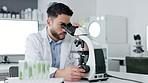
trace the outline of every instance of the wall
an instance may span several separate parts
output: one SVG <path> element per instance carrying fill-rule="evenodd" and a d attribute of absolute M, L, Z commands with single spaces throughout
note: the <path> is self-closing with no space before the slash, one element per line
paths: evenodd
<path fill-rule="evenodd" d="M 79 18 L 85 17 L 92 16 L 96 15 L 96 1 L 98 0 L 68 0 L 68 3 L 69 7 L 73 10 L 74 14 L 72 17 L 72 21 L 78 23 L 79 22 Z"/>
<path fill-rule="evenodd" d="M 130 54 L 133 54 L 132 50 L 134 49 L 133 46 L 135 43 L 134 38 L 133 40 L 133 35 L 136 34 L 140 34 L 142 38 L 142 44 L 144 47 L 142 48 L 146 49 L 146 40 L 145 33 L 146 35 L 145 30 L 146 26 L 148 23 L 148 19 L 147 14 L 148 16 L 148 11 L 146 11 L 148 7 L 147 2 L 148 4 L 148 1 L 146 0 L 97 0 L 97 15 L 101 15 L 100 14 L 104 15 L 106 14 L 113 15 L 126 16 L 128 19 L 128 42 L 131 46 L 130 52 L 132 53 Z"/>
<path fill-rule="evenodd" d="M 88 0 L 38 0 L 38 9 L 42 11 L 44 14 L 44 18 L 45 22 L 47 18 L 46 10 L 49 4 L 49 3 L 54 1 L 55 2 L 61 2 L 66 4 L 72 9 L 74 13 L 71 20 L 73 21 L 71 22 L 75 22 L 78 23 L 79 22 L 79 18 L 82 17 L 88 16 L 92 16 L 96 15 L 96 0 L 90 0 L 92 1 Z M 89 9 L 89 13 L 88 11 Z"/>

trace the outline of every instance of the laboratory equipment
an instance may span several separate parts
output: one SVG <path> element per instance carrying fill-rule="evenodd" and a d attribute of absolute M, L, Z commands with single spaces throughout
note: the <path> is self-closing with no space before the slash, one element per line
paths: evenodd
<path fill-rule="evenodd" d="M 138 33 L 137 35 L 134 35 L 135 44 L 134 47 L 137 47 L 132 51 L 134 52 L 136 56 L 142 56 L 142 53 L 145 51 L 141 48 L 143 47 L 141 44 L 141 37 Z"/>
<path fill-rule="evenodd" d="M 96 38 L 91 37 L 86 31 L 84 27 L 83 28 L 81 27 L 78 28 L 73 26 L 69 24 L 65 25 L 67 24 L 62 23 L 61 26 L 64 29 L 71 35 L 75 37 L 75 41 L 74 43 L 76 47 L 80 46 L 82 48 L 78 50 L 72 50 L 71 53 L 76 53 L 80 55 L 79 59 L 79 63 L 78 65 L 85 70 L 86 76 L 83 78 L 81 79 L 86 79 L 90 81 L 107 80 L 108 78 L 106 72 L 106 67 L 105 62 L 103 49 L 100 44 L 99 45 L 96 39 Z"/>

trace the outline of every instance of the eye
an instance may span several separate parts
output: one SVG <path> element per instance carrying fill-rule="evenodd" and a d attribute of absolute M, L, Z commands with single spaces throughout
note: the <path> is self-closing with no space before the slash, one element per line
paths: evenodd
<path fill-rule="evenodd" d="M 66 26 L 66 24 L 64 23 L 62 23 L 60 24 L 62 28 L 65 28 Z"/>
<path fill-rule="evenodd" d="M 71 27 L 73 25 L 70 23 L 68 23 L 67 26 Z"/>
<path fill-rule="evenodd" d="M 61 23 L 61 26 L 66 26 L 66 24 L 65 23 Z"/>

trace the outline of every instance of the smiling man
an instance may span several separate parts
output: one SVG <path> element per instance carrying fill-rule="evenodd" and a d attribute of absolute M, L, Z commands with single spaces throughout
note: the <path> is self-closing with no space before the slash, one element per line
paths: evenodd
<path fill-rule="evenodd" d="M 42 61 L 50 61 L 51 66 L 50 69 L 50 77 L 60 78 L 64 78 L 64 80 L 71 81 L 77 81 L 81 79 L 85 74 L 85 70 L 84 70 L 78 66 L 74 66 L 75 60 L 70 52 L 71 49 L 75 49 L 73 47 L 74 38 L 68 34 L 67 34 L 66 30 L 61 27 L 61 24 L 69 25 L 70 23 L 71 16 L 73 15 L 73 11 L 66 5 L 62 3 L 53 2 L 48 8 L 47 11 L 48 18 L 47 21 L 47 27 L 37 33 L 32 33 L 34 34 L 29 35 L 26 41 L 26 47 L 25 56 L 25 60 Z"/>

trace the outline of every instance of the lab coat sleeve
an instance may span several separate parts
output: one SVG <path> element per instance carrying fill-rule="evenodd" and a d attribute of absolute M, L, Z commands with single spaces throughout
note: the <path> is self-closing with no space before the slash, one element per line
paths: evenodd
<path fill-rule="evenodd" d="M 40 46 L 41 42 L 36 36 L 35 33 L 30 35 L 29 35 L 26 40 L 26 44 L 25 49 L 26 47 L 25 54 L 25 60 L 43 60 L 41 56 L 41 44 Z"/>
<path fill-rule="evenodd" d="M 57 68 L 54 67 L 50 67 L 50 78 L 53 78 L 57 69 Z"/>
<path fill-rule="evenodd" d="M 33 61 L 43 61 L 44 59 L 42 57 L 44 53 L 43 54 L 41 50 L 44 50 L 40 48 L 42 48 L 42 44 L 41 46 L 42 42 L 36 35 L 37 34 L 32 34 L 28 36 L 26 40 L 26 47 L 25 56 L 25 60 L 30 61 L 30 60 Z M 51 78 L 51 75 L 55 75 L 54 74 L 57 69 L 58 68 L 50 67 L 50 73 L 49 74 Z"/>

